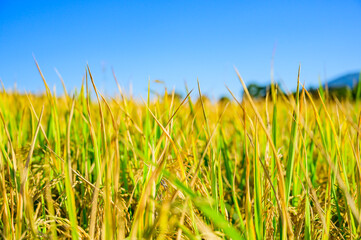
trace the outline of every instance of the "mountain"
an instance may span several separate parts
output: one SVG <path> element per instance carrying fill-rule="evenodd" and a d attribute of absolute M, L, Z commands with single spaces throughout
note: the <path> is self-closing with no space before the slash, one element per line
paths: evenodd
<path fill-rule="evenodd" d="M 343 75 L 332 80 L 327 82 L 328 88 L 340 88 L 348 86 L 348 87 L 352 89 L 357 83 L 359 81 L 360 73 L 358 72 L 353 72 L 355 73 L 351 73 Z M 324 85 L 325 87 L 325 84 Z"/>

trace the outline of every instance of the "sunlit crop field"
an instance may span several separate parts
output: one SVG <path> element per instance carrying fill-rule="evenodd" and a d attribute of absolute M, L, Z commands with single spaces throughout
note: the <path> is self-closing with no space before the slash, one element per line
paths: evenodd
<path fill-rule="evenodd" d="M 166 92 L 156 99 L 135 100 L 120 89 L 117 97 L 104 96 L 98 91 L 88 69 L 82 88 L 72 95 L 67 93 L 57 98 L 48 87 L 44 78 L 44 96 L 1 91 L 0 99 L 0 238 L 9 239 L 190 239 L 359 239 L 361 235 L 360 221 L 361 193 L 360 136 L 361 135 L 360 103 L 334 100 L 321 90 L 319 99 L 313 98 L 299 85 L 299 94 L 286 96 L 273 89 L 265 100 L 253 100 L 245 93 L 243 99 L 236 98 L 215 103 L 202 96 L 201 87 L 192 90 L 182 99 L 172 92 Z"/>

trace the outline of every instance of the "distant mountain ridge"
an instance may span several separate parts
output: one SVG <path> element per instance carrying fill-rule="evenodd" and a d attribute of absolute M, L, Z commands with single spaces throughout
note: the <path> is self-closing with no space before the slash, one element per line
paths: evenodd
<path fill-rule="evenodd" d="M 358 82 L 360 77 L 360 72 L 353 72 L 355 73 L 351 73 L 340 76 L 330 81 L 327 81 L 327 83 L 328 88 L 337 88 L 346 87 L 346 86 L 352 89 Z M 323 84 L 323 88 L 326 85 L 326 84 Z"/>

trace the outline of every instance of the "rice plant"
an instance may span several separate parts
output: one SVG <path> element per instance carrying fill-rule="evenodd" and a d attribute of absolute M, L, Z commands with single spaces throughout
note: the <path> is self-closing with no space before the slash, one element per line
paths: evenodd
<path fill-rule="evenodd" d="M 298 71 L 297 90 L 295 95 L 284 95 L 272 84 L 271 94 L 262 100 L 252 99 L 241 76 L 236 72 L 244 91 L 243 99 L 238 98 L 229 90 L 234 100 L 227 102 L 212 102 L 203 97 L 199 83 L 197 89 L 187 90 L 187 94 L 182 100 L 174 92 L 165 92 L 153 99 L 149 91 L 146 100 L 135 99 L 125 93 L 113 76 L 120 95 L 114 97 L 104 96 L 97 88 L 89 68 L 87 68 L 81 89 L 70 96 L 64 87 L 64 95 L 60 97 L 51 91 L 37 64 L 45 88 L 44 95 L 2 91 L 0 95 L 0 237 L 6 239 L 239 239 L 360 239 L 361 177 L 360 150 L 361 118 L 359 102 L 341 101 L 329 97 L 321 88 L 317 99 L 312 97 L 299 81 L 303 74 Z"/>

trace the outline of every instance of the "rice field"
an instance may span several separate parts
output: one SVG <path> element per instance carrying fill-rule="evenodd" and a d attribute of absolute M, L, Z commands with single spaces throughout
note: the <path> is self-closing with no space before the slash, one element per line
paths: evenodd
<path fill-rule="evenodd" d="M 44 84 L 44 95 L 37 95 L 0 91 L 0 238 L 7 239 L 359 239 L 361 235 L 360 221 L 361 195 L 360 137 L 361 131 L 360 103 L 330 99 L 326 91 L 320 89 L 318 98 L 310 96 L 298 81 L 298 90 L 295 95 L 282 95 L 274 85 L 266 99 L 256 100 L 251 98 L 239 73 L 240 84 L 246 89 L 242 100 L 235 97 L 229 101 L 212 102 L 202 95 L 201 87 L 187 91 L 188 95 L 183 98 L 165 90 L 164 95 L 153 99 L 137 100 L 127 94 L 119 86 L 119 96 L 111 98 L 98 91 L 88 67 L 81 89 L 71 95 L 66 92 L 60 98 L 51 92 L 39 68 Z"/>

